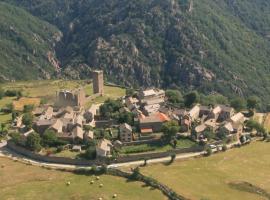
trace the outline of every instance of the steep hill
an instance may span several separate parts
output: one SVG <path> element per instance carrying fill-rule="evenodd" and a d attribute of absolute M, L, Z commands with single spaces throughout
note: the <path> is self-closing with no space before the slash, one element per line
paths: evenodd
<path fill-rule="evenodd" d="M 114 0 L 107 1 L 93 0 L 50 0 L 46 1 L 38 0 L 4 0 L 25 8 L 34 15 L 59 27 L 65 36 L 57 47 L 57 55 L 62 67 L 62 76 L 77 78 L 84 78 L 88 76 L 92 68 L 102 68 L 106 71 L 108 80 L 122 84 L 137 86 L 149 86 L 178 87 L 185 89 L 197 89 L 204 92 L 218 92 L 229 96 L 238 95 L 245 96 L 256 94 L 270 101 L 270 43 L 269 39 L 270 29 L 270 2 L 263 0 L 244 0 L 240 1 L 232 0 Z"/>
<path fill-rule="evenodd" d="M 58 29 L 50 24 L 39 19 L 26 12 L 25 10 L 0 2 L 0 80 L 27 79 L 49 78 L 55 73 L 57 65 L 51 63 L 55 62 L 54 49 L 55 41 L 60 38 L 60 33 Z"/>

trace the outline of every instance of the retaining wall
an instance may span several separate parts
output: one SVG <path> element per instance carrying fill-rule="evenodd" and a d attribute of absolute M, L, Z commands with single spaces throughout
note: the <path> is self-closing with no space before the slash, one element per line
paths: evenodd
<path fill-rule="evenodd" d="M 175 153 L 176 154 L 198 152 L 203 150 L 203 148 L 199 146 L 183 149 L 178 149 L 166 152 L 162 152 L 148 153 L 132 155 L 122 156 L 117 158 L 113 160 L 108 158 L 104 159 L 93 160 L 75 159 L 74 159 L 63 157 L 46 156 L 35 153 L 15 144 L 11 141 L 7 141 L 7 147 L 16 153 L 23 155 L 34 160 L 40 161 L 43 162 L 60 164 L 77 165 L 85 165 L 83 166 L 98 165 L 106 164 L 121 163 L 130 162 L 143 160 L 146 159 L 155 159 L 159 158 L 168 157 Z"/>

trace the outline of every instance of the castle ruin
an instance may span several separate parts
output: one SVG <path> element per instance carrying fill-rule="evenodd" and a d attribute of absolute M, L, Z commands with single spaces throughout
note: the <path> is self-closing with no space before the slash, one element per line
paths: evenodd
<path fill-rule="evenodd" d="M 80 107 L 84 105 L 85 103 L 85 93 L 83 89 L 78 89 L 74 91 L 62 90 L 58 92 L 57 92 L 56 96 L 57 100 L 57 105 L 60 106 L 78 106 Z"/>
<path fill-rule="evenodd" d="M 103 71 L 93 71 L 93 90 L 94 94 L 98 94 L 103 95 L 104 93 L 104 84 Z"/>

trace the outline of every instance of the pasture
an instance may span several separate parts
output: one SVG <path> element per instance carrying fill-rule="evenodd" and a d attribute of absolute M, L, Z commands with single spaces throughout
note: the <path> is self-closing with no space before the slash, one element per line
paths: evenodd
<path fill-rule="evenodd" d="M 94 176 L 78 175 L 68 172 L 64 172 L 45 169 L 35 166 L 27 165 L 4 158 L 0 158 L 0 184 L 0 192 L 1 194 L 0 199 L 23 200 L 21 199 L 34 200 L 36 199 L 45 200 L 51 199 L 58 200 L 66 199 L 64 200 L 96 200 L 101 197 L 104 200 L 109 200 L 113 199 L 113 195 L 117 193 L 117 199 L 139 200 L 144 199 L 166 200 L 166 198 L 160 191 L 149 188 L 138 182 L 129 182 L 122 178 L 106 175 L 100 176 L 100 180 L 96 180 Z M 94 179 L 94 185 L 89 183 Z M 70 181 L 70 185 L 66 184 Z M 103 187 L 99 186 L 103 183 Z"/>
<path fill-rule="evenodd" d="M 141 169 L 143 173 L 156 179 L 172 188 L 178 193 L 193 200 L 229 200 L 237 200 L 241 199 L 250 200 L 269 200 L 270 198 L 270 147 L 270 143 L 262 142 L 254 142 L 248 146 L 228 151 L 224 153 L 220 153 L 212 156 L 184 161 L 177 161 L 170 165 L 163 164 L 151 165 Z"/>

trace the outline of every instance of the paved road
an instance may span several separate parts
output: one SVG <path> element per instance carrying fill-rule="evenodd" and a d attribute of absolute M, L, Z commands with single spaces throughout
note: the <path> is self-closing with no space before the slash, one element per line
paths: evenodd
<path fill-rule="evenodd" d="M 26 163 L 31 163 L 32 165 L 41 166 L 47 166 L 47 167 L 63 169 L 63 168 L 68 169 L 85 168 L 89 168 L 90 166 L 89 167 L 85 166 L 73 165 L 62 164 L 50 163 L 43 162 L 30 159 L 22 155 L 16 153 L 5 147 L 6 146 L 6 142 L 2 142 L 1 144 L 0 142 L 0 157 L 5 157 L 20 161 Z M 144 161 L 133 161 L 135 162 L 120 163 L 116 164 L 112 164 L 107 167 L 111 168 L 126 167 L 143 165 Z M 195 153 L 188 153 L 184 154 L 176 155 L 176 160 L 178 160 L 196 157 L 201 155 L 205 152 L 197 152 Z M 170 161 L 171 157 L 164 157 L 166 158 L 153 159 L 146 161 L 149 163 L 161 163 Z"/>
<path fill-rule="evenodd" d="M 2 141 L 1 143 L 0 141 L 0 157 L 5 157 L 20 161 L 26 163 L 31 163 L 32 165 L 49 167 L 54 168 L 63 169 L 71 169 L 84 168 L 88 168 L 92 166 L 87 166 L 71 165 L 63 164 L 49 163 L 33 160 L 26 157 L 22 155 L 16 153 L 12 151 L 6 147 L 6 141 Z M 135 161 L 133 162 L 122 163 L 112 164 L 107 167 L 112 168 L 138 166 L 144 164 L 144 161 Z M 206 152 L 203 151 L 201 152 L 192 153 L 180 154 L 176 155 L 176 160 L 181 160 L 190 158 L 194 158 L 202 155 Z M 161 163 L 169 162 L 171 158 L 172 157 L 163 157 L 165 158 L 151 159 L 147 161 L 148 164 Z M 236 142 L 231 144 L 227 145 L 228 148 L 232 148 L 235 144 L 239 143 L 237 142 Z M 218 150 L 213 150 L 214 153 Z"/>

